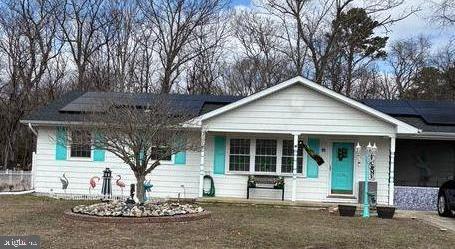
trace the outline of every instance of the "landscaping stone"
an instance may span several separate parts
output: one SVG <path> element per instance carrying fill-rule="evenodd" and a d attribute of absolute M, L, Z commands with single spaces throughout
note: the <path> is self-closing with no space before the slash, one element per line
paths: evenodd
<path fill-rule="evenodd" d="M 150 201 L 143 204 L 129 205 L 122 201 L 113 200 L 115 201 L 98 203 L 90 205 L 78 205 L 72 209 L 73 212 L 83 214 L 95 216 L 120 217 L 122 216 L 127 217 L 153 217 L 170 216 L 201 213 L 205 210 L 203 208 L 195 204 L 190 204 L 174 202 Z"/>

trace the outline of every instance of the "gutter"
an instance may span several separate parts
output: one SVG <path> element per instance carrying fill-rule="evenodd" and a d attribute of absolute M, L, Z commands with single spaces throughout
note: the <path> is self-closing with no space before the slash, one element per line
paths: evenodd
<path fill-rule="evenodd" d="M 29 128 L 35 136 L 38 136 L 38 133 L 37 132 L 33 127 L 31 123 L 28 123 L 28 126 Z"/>
<path fill-rule="evenodd" d="M 420 132 L 422 133 L 412 135 L 412 134 L 401 135 L 401 137 L 399 134 L 398 138 L 403 139 L 419 139 L 438 140 L 455 140 L 455 133 L 445 132 Z"/>

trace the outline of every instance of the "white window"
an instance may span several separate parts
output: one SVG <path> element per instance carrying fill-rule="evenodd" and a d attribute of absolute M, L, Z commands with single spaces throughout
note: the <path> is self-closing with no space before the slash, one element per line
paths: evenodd
<path fill-rule="evenodd" d="M 293 150 L 294 144 L 293 140 L 283 140 L 282 152 L 281 165 L 281 172 L 284 173 L 292 173 L 293 171 Z M 303 141 L 299 141 L 298 144 L 297 165 L 297 173 L 302 173 L 303 171 Z"/>
<path fill-rule="evenodd" d="M 255 168 L 256 173 L 257 172 L 276 172 L 277 158 L 277 142 L 276 140 L 268 139 L 257 139 L 256 142 Z"/>
<path fill-rule="evenodd" d="M 293 140 L 288 139 L 288 140 L 261 138 L 254 139 L 234 138 L 230 138 L 228 148 L 229 146 L 228 165 L 228 171 L 232 172 L 260 174 L 293 174 L 294 150 L 294 145 Z M 297 165 L 297 174 L 302 175 L 305 164 L 304 157 L 304 144 L 303 140 L 298 140 Z"/>
<path fill-rule="evenodd" d="M 89 131 L 81 130 L 76 130 L 71 132 L 70 158 L 71 157 L 76 158 L 91 158 L 91 145 L 92 141 L 91 134 Z"/>
<path fill-rule="evenodd" d="M 248 172 L 250 169 L 250 139 L 230 139 L 230 144 L 229 167 L 229 171 L 241 171 Z"/>

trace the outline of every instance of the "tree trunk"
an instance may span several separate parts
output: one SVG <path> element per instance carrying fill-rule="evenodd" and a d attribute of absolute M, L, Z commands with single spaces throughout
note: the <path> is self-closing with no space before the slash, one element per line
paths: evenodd
<path fill-rule="evenodd" d="M 145 176 L 141 175 L 137 176 L 136 177 L 137 182 L 136 187 L 136 196 L 140 203 L 144 203 L 145 201 L 145 192 L 144 188 Z"/>

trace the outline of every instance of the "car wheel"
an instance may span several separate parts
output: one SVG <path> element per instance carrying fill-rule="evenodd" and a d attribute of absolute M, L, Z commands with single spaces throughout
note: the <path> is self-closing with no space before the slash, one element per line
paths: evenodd
<path fill-rule="evenodd" d="M 448 205 L 447 200 L 444 193 L 440 193 L 438 197 L 437 207 L 439 216 L 442 216 L 447 217 L 452 215 L 451 210 L 450 210 Z"/>

